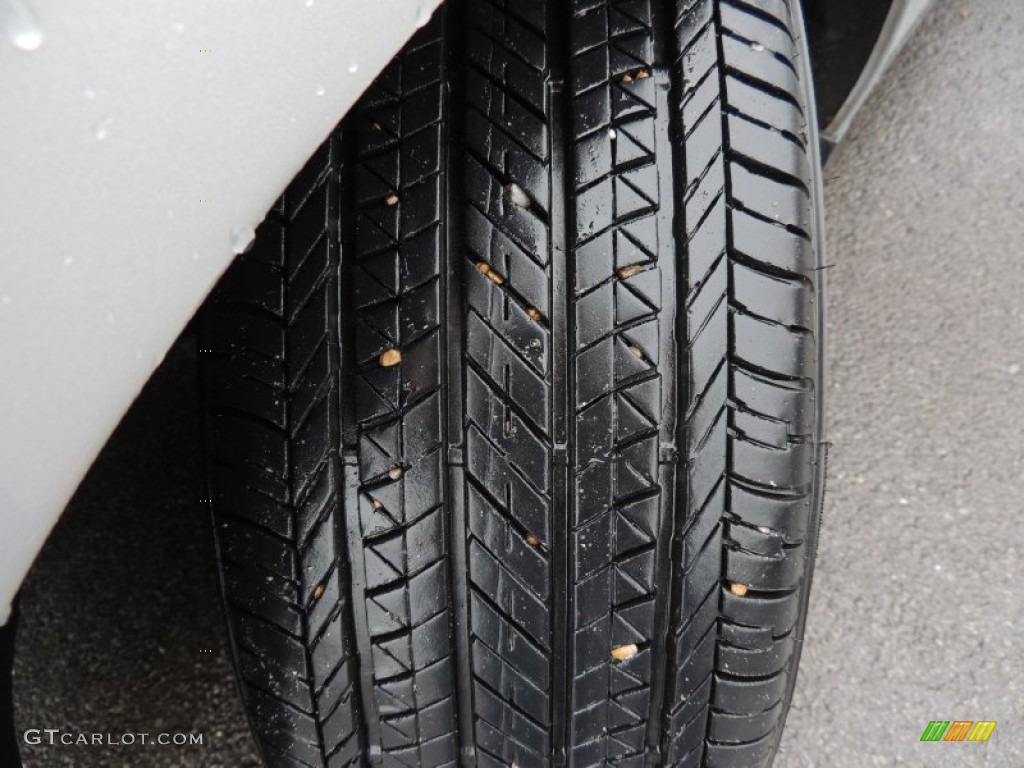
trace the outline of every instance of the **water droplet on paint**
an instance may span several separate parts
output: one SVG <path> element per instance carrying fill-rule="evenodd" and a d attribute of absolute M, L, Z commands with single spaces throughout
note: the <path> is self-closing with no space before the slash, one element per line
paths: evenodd
<path fill-rule="evenodd" d="M 418 4 L 415 19 L 415 25 L 417 28 L 421 28 L 429 22 L 432 16 L 432 11 L 429 7 L 429 4 L 424 1 L 426 0 L 421 0 Z"/>
<path fill-rule="evenodd" d="M 348 72 L 353 74 L 358 72 L 359 66 L 357 62 L 351 58 L 347 70 Z"/>
<path fill-rule="evenodd" d="M 249 250 L 253 245 L 255 238 L 255 232 L 252 227 L 245 225 L 236 225 L 231 230 L 230 235 L 230 239 L 232 250 L 235 254 L 240 254 Z"/>
<path fill-rule="evenodd" d="M 101 141 L 107 138 L 109 126 L 113 123 L 113 118 L 108 118 L 98 123 L 94 130 L 94 135 L 97 141 Z"/>
<path fill-rule="evenodd" d="M 63 259 L 63 264 L 67 266 L 72 265 L 74 262 L 74 257 L 70 256 L 65 256 Z"/>
<path fill-rule="evenodd" d="M 321 96 L 325 95 L 326 91 L 325 87 L 321 85 L 316 90 L 316 94 L 317 96 Z"/>
<path fill-rule="evenodd" d="M 33 8 L 26 0 L 7 0 L 0 4 L 0 26 L 11 43 L 18 49 L 29 52 L 37 50 L 41 47 L 44 41 L 44 35 Z"/>
<path fill-rule="evenodd" d="M 90 87 L 85 87 L 84 94 L 85 98 L 90 100 L 95 99 L 96 95 L 95 91 Z"/>

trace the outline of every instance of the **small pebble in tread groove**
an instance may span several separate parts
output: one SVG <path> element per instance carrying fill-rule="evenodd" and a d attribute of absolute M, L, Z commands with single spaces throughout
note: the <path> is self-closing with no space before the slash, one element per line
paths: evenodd
<path fill-rule="evenodd" d="M 388 472 L 389 478 L 393 480 L 397 480 L 401 478 L 403 474 L 403 471 L 401 467 L 396 467 Z"/>
<path fill-rule="evenodd" d="M 541 313 L 535 308 L 530 307 L 527 311 L 527 315 L 531 320 L 536 321 L 540 321 L 541 317 Z"/>
<path fill-rule="evenodd" d="M 746 585 L 738 583 L 732 583 L 730 586 L 730 591 L 734 594 L 738 596 L 742 596 L 746 595 L 748 591 L 748 587 Z"/>
<path fill-rule="evenodd" d="M 382 508 L 383 508 L 384 504 L 378 499 L 374 499 L 373 498 L 372 503 L 373 508 L 378 510 Z"/>
<path fill-rule="evenodd" d="M 629 645 L 617 646 L 611 650 L 611 656 L 618 661 L 625 661 L 634 657 L 638 652 L 638 646 L 635 644 L 627 644 Z"/>
<path fill-rule="evenodd" d="M 513 182 L 506 185 L 505 190 L 510 200 L 513 204 L 523 208 L 529 208 L 532 201 L 528 194 L 517 184 Z"/>
<path fill-rule="evenodd" d="M 379 363 L 381 367 L 391 367 L 399 364 L 402 360 L 401 352 L 396 349 L 392 348 L 386 350 L 379 355 Z"/>
<path fill-rule="evenodd" d="M 531 533 L 526 535 L 525 539 L 526 543 L 532 547 L 538 547 L 541 543 L 538 537 Z"/>
<path fill-rule="evenodd" d="M 390 194 L 392 195 L 387 196 L 384 201 L 387 206 L 392 206 L 396 205 L 399 201 L 399 197 L 395 194 Z"/>
<path fill-rule="evenodd" d="M 324 593 L 325 589 L 323 584 L 319 584 L 314 590 L 312 596 L 313 599 L 316 600 L 320 599 Z"/>
<path fill-rule="evenodd" d="M 503 277 L 500 274 L 493 270 L 489 270 L 486 274 L 489 279 L 497 285 L 501 285 L 505 282 Z"/>
<path fill-rule="evenodd" d="M 642 264 L 633 264 L 619 269 L 617 273 L 620 279 L 627 279 L 645 270 Z"/>
<path fill-rule="evenodd" d="M 255 241 L 256 234 L 253 228 L 245 225 L 236 225 L 231 230 L 229 234 L 232 252 L 236 254 L 240 254 L 246 252 L 251 248 Z"/>

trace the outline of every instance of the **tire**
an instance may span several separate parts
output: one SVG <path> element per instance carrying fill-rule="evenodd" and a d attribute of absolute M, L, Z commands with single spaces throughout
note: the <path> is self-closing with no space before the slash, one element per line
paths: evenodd
<path fill-rule="evenodd" d="M 800 653 L 823 490 L 823 241 L 817 135 L 800 9 L 795 0 L 575 0 L 490 0 L 449 6 L 421 29 L 292 182 L 216 290 L 205 314 L 207 432 L 211 490 L 222 582 L 242 694 L 267 765 L 273 766 L 408 765 L 765 766 L 773 760 L 791 698 Z"/>

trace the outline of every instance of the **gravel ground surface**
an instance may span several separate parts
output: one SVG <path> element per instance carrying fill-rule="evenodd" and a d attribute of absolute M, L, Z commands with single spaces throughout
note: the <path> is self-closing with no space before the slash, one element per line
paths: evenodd
<path fill-rule="evenodd" d="M 236 690 L 219 597 L 208 505 L 202 504 L 203 479 L 197 394 L 195 338 L 186 334 L 174 348 L 111 439 L 56 528 L 22 590 L 14 675 L 15 710 L 17 730 L 55 728 L 74 734 L 108 733 L 203 734 L 202 746 L 100 746 L 22 745 L 23 760 L 28 768 L 158 768 L 258 768 L 259 764 Z"/>
<path fill-rule="evenodd" d="M 777 766 L 1023 766 L 1024 762 L 1024 567 L 1024 526 L 1008 524 L 1024 495 L 1024 186 L 1019 179 L 1024 165 L 1024 4 L 1002 0 L 938 3 L 873 98 L 827 170 L 831 333 L 829 491 L 800 680 Z M 203 746 L 25 746 L 26 764 L 34 768 L 110 766 L 243 768 L 259 766 L 235 692 L 219 605 L 198 449 L 194 344 L 187 336 L 173 351 L 111 440 L 56 529 L 23 590 L 15 685 L 18 727 L 81 733 L 202 733 Z M 987 744 L 919 743 L 919 736 L 932 719 L 993 719 L 1000 722 Z"/>

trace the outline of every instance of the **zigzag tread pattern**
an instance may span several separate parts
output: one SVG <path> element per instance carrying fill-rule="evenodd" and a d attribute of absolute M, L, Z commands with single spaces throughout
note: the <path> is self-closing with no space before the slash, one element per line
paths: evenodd
<path fill-rule="evenodd" d="M 546 87 L 549 74 L 545 3 L 540 0 L 491 0 L 466 5 L 466 157 L 464 165 L 464 241 L 461 245 L 464 301 L 464 429 L 469 607 L 469 643 L 475 747 L 480 765 L 548 765 L 552 748 L 551 719 L 551 544 L 552 540 L 551 437 L 551 194 L 550 118 Z"/>
<path fill-rule="evenodd" d="M 418 31 L 289 186 L 215 291 L 205 315 L 206 406 L 211 488 L 224 595 L 245 701 L 268 766 L 302 766 L 767 766 L 778 746 L 799 654 L 820 495 L 820 273 L 809 97 L 795 0 L 572 0 L 483 0 L 452 5 Z"/>
<path fill-rule="evenodd" d="M 671 216 L 672 185 L 669 147 L 657 137 L 668 119 L 665 99 L 660 115 L 658 105 L 663 78 L 651 69 L 655 63 L 654 3 L 647 0 L 575 1 L 571 26 L 571 97 L 574 176 L 573 298 L 574 337 L 570 341 L 575 371 L 574 499 L 569 537 L 571 591 L 574 604 L 571 632 L 572 702 L 569 727 L 572 765 L 644 766 L 653 679 L 663 650 L 656 647 L 657 600 L 666 591 L 659 584 L 659 537 L 666 511 L 659 464 L 663 419 L 663 398 L 673 389 L 672 311 L 663 311 L 663 289 L 674 285 L 672 236 L 659 223 Z"/>
<path fill-rule="evenodd" d="M 793 675 L 794 634 L 805 571 L 805 537 L 811 516 L 815 421 L 814 390 L 819 375 L 814 342 L 815 253 L 808 236 L 813 209 L 804 112 L 805 86 L 799 82 L 790 7 L 784 0 L 730 1 L 691 0 L 678 3 L 674 26 L 681 89 L 677 115 L 686 143 L 678 181 L 685 190 L 682 232 L 686 250 L 686 366 L 691 384 L 684 409 L 685 508 L 675 546 L 682 577 L 676 584 L 669 635 L 674 647 L 666 696 L 663 754 L 671 765 L 768 765 L 777 746 Z"/>
<path fill-rule="evenodd" d="M 437 19 L 418 34 L 374 81 L 350 120 L 355 137 L 354 247 L 346 274 L 352 283 L 354 334 L 354 415 L 359 487 L 349 526 L 358 529 L 362 544 L 362 589 L 373 683 L 372 703 L 366 713 L 379 740 L 382 765 L 453 765 L 457 758 L 448 582 L 449 571 L 442 454 L 441 330 L 442 208 L 443 36 Z M 382 355 L 397 355 L 402 364 L 381 365 Z"/>
<path fill-rule="evenodd" d="M 333 527 L 340 513 L 336 492 L 341 479 L 330 436 L 339 389 L 336 333 L 331 330 L 331 297 L 337 286 L 338 247 L 329 236 L 332 219 L 338 215 L 337 174 L 342 166 L 340 142 L 332 135 L 297 176 L 258 230 L 254 248 L 234 263 L 211 298 L 203 346 L 215 350 L 207 364 L 207 427 L 211 458 L 210 481 L 223 586 L 244 698 L 250 711 L 262 713 L 253 723 L 268 765 L 344 766 L 356 763 L 363 751 L 358 734 L 359 716 L 346 551 L 336 541 Z"/>

